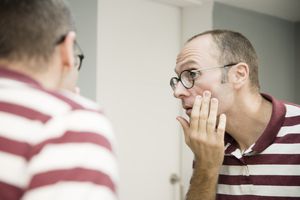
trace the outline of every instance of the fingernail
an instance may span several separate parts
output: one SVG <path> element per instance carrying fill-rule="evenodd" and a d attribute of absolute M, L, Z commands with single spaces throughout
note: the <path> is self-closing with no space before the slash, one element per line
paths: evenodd
<path fill-rule="evenodd" d="M 215 98 L 213 98 L 212 97 L 211 102 L 217 103 L 219 101 Z"/>
<path fill-rule="evenodd" d="M 209 91 L 204 91 L 204 95 L 205 97 L 209 97 L 210 93 Z"/>

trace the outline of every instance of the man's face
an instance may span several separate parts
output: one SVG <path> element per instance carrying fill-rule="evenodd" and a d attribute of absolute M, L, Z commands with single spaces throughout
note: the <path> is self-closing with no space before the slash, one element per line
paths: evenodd
<path fill-rule="evenodd" d="M 182 107 L 186 110 L 186 114 L 190 116 L 193 104 L 196 96 L 198 95 L 203 96 L 203 92 L 207 90 L 211 92 L 213 97 L 217 98 L 219 101 L 219 110 L 218 114 L 225 112 L 229 106 L 230 102 L 232 96 L 230 94 L 232 93 L 230 85 L 227 83 L 222 84 L 222 69 L 213 67 L 221 66 L 229 63 L 218 63 L 219 55 L 214 44 L 210 35 L 204 35 L 192 41 L 185 45 L 180 53 L 177 58 L 176 66 L 175 70 L 178 76 L 183 70 L 191 70 L 207 68 L 213 68 L 212 70 L 206 70 L 202 71 L 198 74 L 194 80 L 194 85 L 191 89 L 186 89 L 180 81 L 174 90 L 174 96 L 182 101 Z"/>

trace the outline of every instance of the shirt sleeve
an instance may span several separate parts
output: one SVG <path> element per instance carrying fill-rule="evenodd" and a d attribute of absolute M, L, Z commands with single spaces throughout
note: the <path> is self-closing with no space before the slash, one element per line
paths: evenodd
<path fill-rule="evenodd" d="M 117 200 L 118 171 L 116 157 L 114 152 L 115 142 L 114 134 L 109 121 L 101 113 L 87 110 L 76 110 L 70 112 L 66 115 L 55 117 L 47 123 L 45 130 L 41 130 L 41 133 L 45 139 L 34 146 L 28 157 L 28 163 L 26 171 L 28 176 L 28 184 L 23 196 L 22 200 L 70 200 L 94 200 L 98 199 L 105 200 Z"/>

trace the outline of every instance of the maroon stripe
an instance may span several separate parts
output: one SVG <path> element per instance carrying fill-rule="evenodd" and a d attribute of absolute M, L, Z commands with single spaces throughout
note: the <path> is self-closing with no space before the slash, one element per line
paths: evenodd
<path fill-rule="evenodd" d="M 300 184 L 300 176 L 280 176 L 260 175 L 240 176 L 236 176 L 220 175 L 219 178 L 219 184 L 237 185 L 246 184 L 260 185 L 287 186 L 299 186 Z"/>
<path fill-rule="evenodd" d="M 300 165 L 300 154 L 259 154 L 257 155 L 249 156 L 245 156 L 241 159 L 240 160 L 233 156 L 225 156 L 225 158 L 223 164 L 224 165 L 239 165 L 239 166 L 248 164 L 249 165 L 254 164 L 252 165 L 267 164 L 279 164 L 277 165 L 284 164 L 291 164 Z"/>
<path fill-rule="evenodd" d="M 33 85 L 40 86 L 40 84 L 36 81 L 28 76 L 26 76 L 26 75 L 10 69 L 8 67 L 4 66 L 0 66 L 0 77 L 3 77 L 18 80 L 16 81 L 21 81 L 25 83 Z"/>
<path fill-rule="evenodd" d="M 230 144 L 225 151 L 225 154 L 228 155 L 229 155 L 237 149 L 238 148 L 234 145 Z"/>
<path fill-rule="evenodd" d="M 300 124 L 300 114 L 299 116 L 289 117 L 285 118 L 285 122 L 284 122 L 283 126 L 291 126 Z"/>
<path fill-rule="evenodd" d="M 277 137 L 274 142 L 275 143 L 289 144 L 293 144 L 298 143 L 300 144 L 300 132 L 298 133 L 290 133 L 282 137 Z"/>
<path fill-rule="evenodd" d="M 0 181 L 0 199 L 3 200 L 19 200 L 21 197 L 23 193 L 22 189 L 19 188 Z"/>
<path fill-rule="evenodd" d="M 29 190 L 44 186 L 51 185 L 55 184 L 62 181 L 68 181 L 85 182 L 89 182 L 93 183 L 97 185 L 101 185 L 107 187 L 113 191 L 115 194 L 116 192 L 116 188 L 114 183 L 108 175 L 104 173 L 99 171 L 80 168 L 74 168 L 76 169 L 62 170 L 52 171 L 35 175 L 32 179 L 29 186 Z"/>
<path fill-rule="evenodd" d="M 276 197 L 262 196 L 246 195 L 232 195 L 218 194 L 216 200 L 299 200 L 300 198 L 300 197 Z"/>
<path fill-rule="evenodd" d="M 83 106 L 74 101 L 60 93 L 55 91 L 48 90 L 41 86 L 41 84 L 35 80 L 28 76 L 27 76 L 24 74 L 11 70 L 4 66 L 0 66 L 0 78 L 3 77 L 13 79 L 24 83 L 29 84 L 35 88 L 39 90 L 49 94 L 54 97 L 58 98 L 60 100 L 65 102 L 71 106 L 72 108 L 72 110 L 79 109 L 85 109 Z M 90 109 L 90 111 L 100 112 L 100 113 L 102 112 Z"/>
<path fill-rule="evenodd" d="M 28 119 L 33 120 L 37 120 L 43 123 L 46 123 L 50 118 L 51 120 L 51 116 L 47 115 L 35 110 L 19 105 L 5 102 L 0 102 L 0 111 L 5 112 L 16 115 L 21 116 Z"/>
<path fill-rule="evenodd" d="M 0 151 L 2 151 L 8 153 L 9 153 L 27 158 L 27 151 L 28 153 L 31 147 L 28 143 L 15 141 L 13 140 L 8 139 L 0 136 Z"/>
<path fill-rule="evenodd" d="M 61 93 L 55 91 L 51 91 L 43 89 L 44 88 L 38 88 L 41 90 L 46 93 L 47 93 L 52 96 L 55 97 L 60 100 L 65 102 L 66 103 L 70 106 L 72 110 L 83 110 L 93 112 L 100 114 L 104 114 L 101 110 L 85 108 L 85 107 L 71 99 L 66 96 L 65 96 Z"/>
<path fill-rule="evenodd" d="M 4 77 L 17 80 L 31 85 L 37 89 L 38 89 L 46 93 L 50 94 L 55 97 L 66 102 L 67 103 L 74 109 L 74 108 L 78 108 L 82 109 L 84 107 L 79 104 L 64 96 L 63 95 L 56 92 L 53 92 L 42 87 L 38 82 L 31 78 L 30 77 L 18 72 L 8 69 L 7 69 L 4 67 L 0 67 L 0 77 Z"/>
<path fill-rule="evenodd" d="M 76 143 L 89 143 L 98 145 L 107 149 L 112 152 L 112 147 L 110 143 L 103 135 L 95 133 L 87 132 L 67 131 L 62 137 L 50 139 L 43 142 L 35 146 L 33 151 L 32 151 L 29 159 L 31 158 L 40 152 L 46 145 L 51 144 L 57 144 Z"/>
<path fill-rule="evenodd" d="M 263 97 L 271 102 L 272 102 L 272 113 L 271 118 L 267 126 L 262 134 L 258 139 L 252 149 L 256 152 L 261 152 L 271 145 L 275 139 L 279 130 L 284 122 L 285 118 L 286 108 L 282 102 L 277 100 L 270 96 L 265 94 L 262 94 Z"/>

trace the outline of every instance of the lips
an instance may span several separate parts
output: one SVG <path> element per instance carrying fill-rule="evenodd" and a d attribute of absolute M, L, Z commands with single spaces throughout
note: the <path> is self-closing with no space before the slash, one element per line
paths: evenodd
<path fill-rule="evenodd" d="M 191 106 L 183 105 L 183 107 L 185 110 L 187 115 L 190 116 L 191 116 L 192 108 Z"/>
<path fill-rule="evenodd" d="M 186 113 L 190 118 L 192 110 L 192 109 L 190 108 L 191 109 L 186 109 Z"/>

